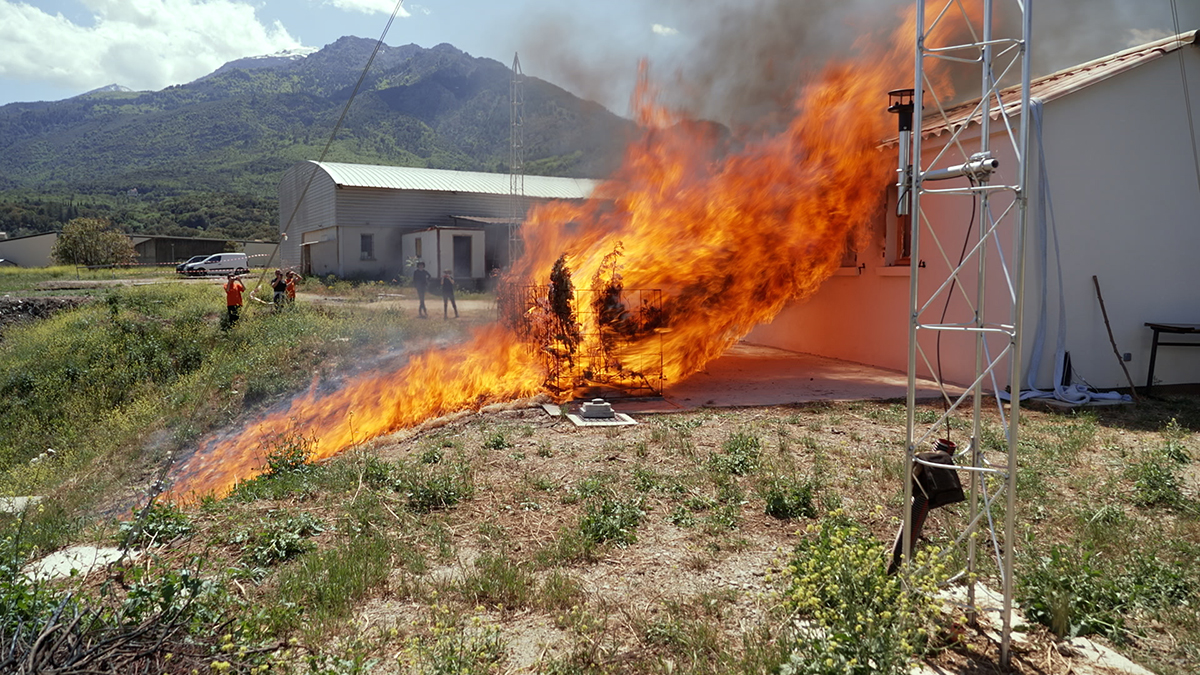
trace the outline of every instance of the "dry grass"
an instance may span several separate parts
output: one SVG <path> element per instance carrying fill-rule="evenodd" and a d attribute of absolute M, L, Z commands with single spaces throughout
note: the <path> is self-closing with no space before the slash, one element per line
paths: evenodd
<path fill-rule="evenodd" d="M 267 518 L 276 509 L 313 514 L 328 526 L 312 540 L 324 551 L 355 535 L 386 539 L 391 574 L 365 591 L 350 613 L 325 617 L 314 626 L 282 622 L 282 631 L 301 640 L 297 653 L 366 655 L 377 660 L 370 672 L 398 672 L 458 650 L 468 672 L 752 672 L 771 669 L 787 651 L 786 620 L 779 603 L 779 569 L 806 522 L 767 517 L 760 489 L 774 476 L 812 480 L 821 512 L 838 506 L 885 542 L 894 534 L 900 507 L 902 419 L 896 404 L 865 402 L 693 412 L 641 418 L 639 427 L 581 430 L 536 408 L 463 415 L 357 449 L 328 463 L 305 488 L 271 499 L 211 504 L 195 516 L 198 533 L 165 554 L 180 560 L 202 552 L 212 569 L 245 566 L 240 547 L 226 533 Z M 1197 496 L 1193 472 L 1179 506 L 1136 507 L 1128 466 L 1165 443 L 1167 420 L 1180 419 L 1179 441 L 1197 458 L 1195 399 L 1173 399 L 1139 407 L 1078 415 L 1033 410 L 1027 413 L 1019 509 L 1023 554 L 1045 552 L 1053 543 L 1094 546 L 1113 555 L 1134 545 L 1149 551 L 1195 551 L 1200 545 L 1196 511 L 1185 506 Z M 1186 611 L 1132 613 L 1119 649 L 1167 674 L 1193 672 L 1198 624 L 1194 601 Z M 371 462 L 413 466 L 436 458 L 470 468 L 474 494 L 452 508 L 414 514 L 403 495 L 366 479 Z M 644 514 L 627 545 L 586 540 L 579 524 L 604 501 L 638 505 Z M 961 671 L 997 672 L 995 642 L 972 632 L 960 635 L 932 661 Z M 1055 639 L 1043 628 L 1031 628 L 1026 642 L 1015 649 L 1015 668 L 1021 673 L 1066 673 L 1074 662 L 1054 649 Z M 760 444 L 757 468 L 742 476 L 714 473 L 712 460 L 736 433 L 757 438 Z M 247 601 L 268 605 L 278 599 L 281 572 L 269 570 L 237 584 Z M 962 517 L 948 509 L 931 519 L 926 535 L 936 543 L 951 537 Z M 1118 531 L 1088 525 L 1087 516 L 1105 508 L 1124 524 Z M 1179 568 L 1196 581 L 1195 567 Z"/>

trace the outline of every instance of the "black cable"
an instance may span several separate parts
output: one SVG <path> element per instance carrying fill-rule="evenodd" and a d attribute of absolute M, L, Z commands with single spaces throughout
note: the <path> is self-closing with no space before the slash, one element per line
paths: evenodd
<path fill-rule="evenodd" d="M 134 519 L 134 523 L 123 543 L 119 562 L 124 560 L 130 548 L 136 541 L 144 525 L 144 520 L 151 510 L 156 500 L 165 490 L 167 475 L 174 464 L 175 452 L 170 452 L 166 457 L 150 490 L 147 500 Z M 370 56 L 337 122 L 330 135 L 318 161 L 322 162 L 328 153 L 371 66 L 383 44 L 389 30 L 405 0 L 398 0 L 395 7 Z M 285 236 L 316 174 L 313 170 L 298 201 L 281 234 L 281 241 L 277 243 L 275 249 L 267 263 L 274 259 Z M 197 401 L 189 418 L 189 424 L 193 421 L 201 402 L 206 396 L 197 397 Z M 260 286 L 270 265 L 266 265 L 256 286 L 256 290 Z"/>
<path fill-rule="evenodd" d="M 1197 141 L 1185 63 L 1184 50 L 1181 44 L 1178 51 L 1183 93 L 1192 149 L 1197 182 L 1198 192 L 1200 192 L 1200 155 L 1197 151 Z M 1176 38 L 1180 37 L 1181 31 L 1176 0 L 1170 0 L 1173 23 Z"/>
<path fill-rule="evenodd" d="M 968 246 L 976 215 L 976 198 L 972 196 L 972 210 L 960 255 L 955 269 L 961 267 Z M 936 352 L 937 378 L 939 383 L 943 382 L 941 358 L 941 336 L 944 331 L 938 330 L 936 337 Z M 946 298 L 939 323 L 944 323 L 950 302 L 957 280 L 957 273 L 952 276 L 951 284 L 947 291 Z M 951 440 L 950 434 L 951 430 L 949 417 L 946 416 L 946 440 Z M 944 396 L 942 398 L 944 413 L 948 412 L 949 405 Z M 976 186 L 973 177 L 967 176 L 971 186 Z M 981 251 L 979 255 L 984 255 L 985 251 Z"/>
<path fill-rule="evenodd" d="M 364 68 L 331 133 L 319 158 L 318 163 L 323 162 L 335 139 L 361 86 L 365 79 L 379 51 L 384 44 L 385 38 L 405 0 L 398 0 Z M 272 260 L 274 260 L 282 243 L 285 238 L 300 207 L 303 203 L 307 193 L 316 176 L 317 171 L 313 170 L 310 174 L 308 179 L 291 214 L 287 220 L 275 249 L 268 259 L 268 264 L 264 267 L 259 279 L 255 286 L 255 291 L 260 287 Z"/>

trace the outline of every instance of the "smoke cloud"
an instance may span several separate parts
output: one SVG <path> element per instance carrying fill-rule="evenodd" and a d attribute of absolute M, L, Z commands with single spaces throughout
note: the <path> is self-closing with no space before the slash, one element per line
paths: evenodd
<path fill-rule="evenodd" d="M 832 60 L 856 56 L 867 41 L 898 26 L 899 17 L 914 4 L 909 0 L 667 0 L 653 4 L 654 21 L 647 20 L 643 34 L 599 35 L 567 13 L 543 17 L 530 28 L 521 43 L 522 63 L 534 72 L 624 114 L 636 74 L 636 62 L 645 56 L 650 61 L 652 79 L 662 85 L 663 101 L 691 115 L 738 127 L 763 125 L 788 117 L 797 87 Z M 1169 2 L 1147 3 L 1142 0 L 1063 0 L 1034 6 L 1032 68 L 1035 76 L 1059 70 L 1176 32 Z M 1181 31 L 1200 28 L 1200 2 L 1176 2 Z M 997 32 L 1014 31 L 1017 27 L 1011 3 L 998 3 Z M 652 25 L 670 26 L 676 33 L 666 35 L 652 31 Z M 973 83 L 962 89 L 962 95 L 972 95 Z M 929 0 L 930 8 L 942 0 Z"/>

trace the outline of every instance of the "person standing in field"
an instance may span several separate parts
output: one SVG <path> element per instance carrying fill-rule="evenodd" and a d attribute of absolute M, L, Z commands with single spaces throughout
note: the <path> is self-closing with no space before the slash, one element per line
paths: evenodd
<path fill-rule="evenodd" d="M 273 290 L 273 302 L 276 310 L 282 309 L 286 296 L 287 285 L 282 270 L 276 269 L 274 274 L 274 278 L 270 285 Z"/>
<path fill-rule="evenodd" d="M 240 311 L 243 303 L 243 299 L 242 295 L 245 289 L 244 286 L 236 274 L 229 274 L 226 282 L 223 286 L 226 293 L 227 301 L 227 315 L 222 327 L 225 331 L 233 328 L 237 322 L 240 316 Z"/>
<path fill-rule="evenodd" d="M 424 318 L 428 317 L 425 301 L 425 297 L 431 276 L 429 272 L 425 269 L 426 266 L 424 262 L 418 262 L 413 273 L 413 285 L 417 292 L 419 300 L 419 317 Z"/>
<path fill-rule="evenodd" d="M 448 319 L 448 307 L 453 307 L 455 314 L 455 318 L 459 317 L 454 295 L 455 289 L 455 283 L 451 269 L 444 270 L 441 282 L 441 288 L 443 299 L 444 319 Z"/>
<path fill-rule="evenodd" d="M 302 277 L 295 271 L 289 270 L 287 273 L 285 278 L 286 290 L 285 290 L 287 302 L 290 305 L 294 304 L 296 295 L 296 284 Z"/>

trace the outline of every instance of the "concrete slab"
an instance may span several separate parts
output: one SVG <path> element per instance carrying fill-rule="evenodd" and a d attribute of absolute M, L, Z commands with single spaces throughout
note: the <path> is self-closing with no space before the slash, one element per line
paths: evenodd
<path fill-rule="evenodd" d="M 19 496 L 15 497 L 6 497 L 0 498 L 0 513 L 19 514 L 25 511 L 28 507 L 36 504 L 42 500 L 43 496 Z"/>
<path fill-rule="evenodd" d="M 121 556 L 121 549 L 112 547 L 97 547 L 83 545 L 71 547 L 55 552 L 29 564 L 23 570 L 26 576 L 34 580 L 49 580 L 70 577 L 73 570 L 78 572 L 80 576 L 85 576 L 96 569 L 117 561 Z M 132 559 L 137 557 L 136 551 L 130 551 L 126 557 Z"/>
<path fill-rule="evenodd" d="M 611 418 L 602 419 L 590 418 L 585 418 L 579 415 L 573 413 L 569 413 L 565 416 L 577 427 L 597 427 L 628 426 L 635 425 L 638 423 L 626 414 L 618 412 Z"/>
<path fill-rule="evenodd" d="M 808 354 L 792 352 L 766 346 L 738 343 L 704 370 L 665 388 L 664 399 L 683 407 L 727 407 L 773 405 L 832 400 L 871 400 L 905 398 L 907 391 L 907 377 L 904 373 Z M 929 380 L 919 380 L 918 399 L 940 399 L 936 385 Z M 951 396 L 963 390 L 954 386 Z"/>

